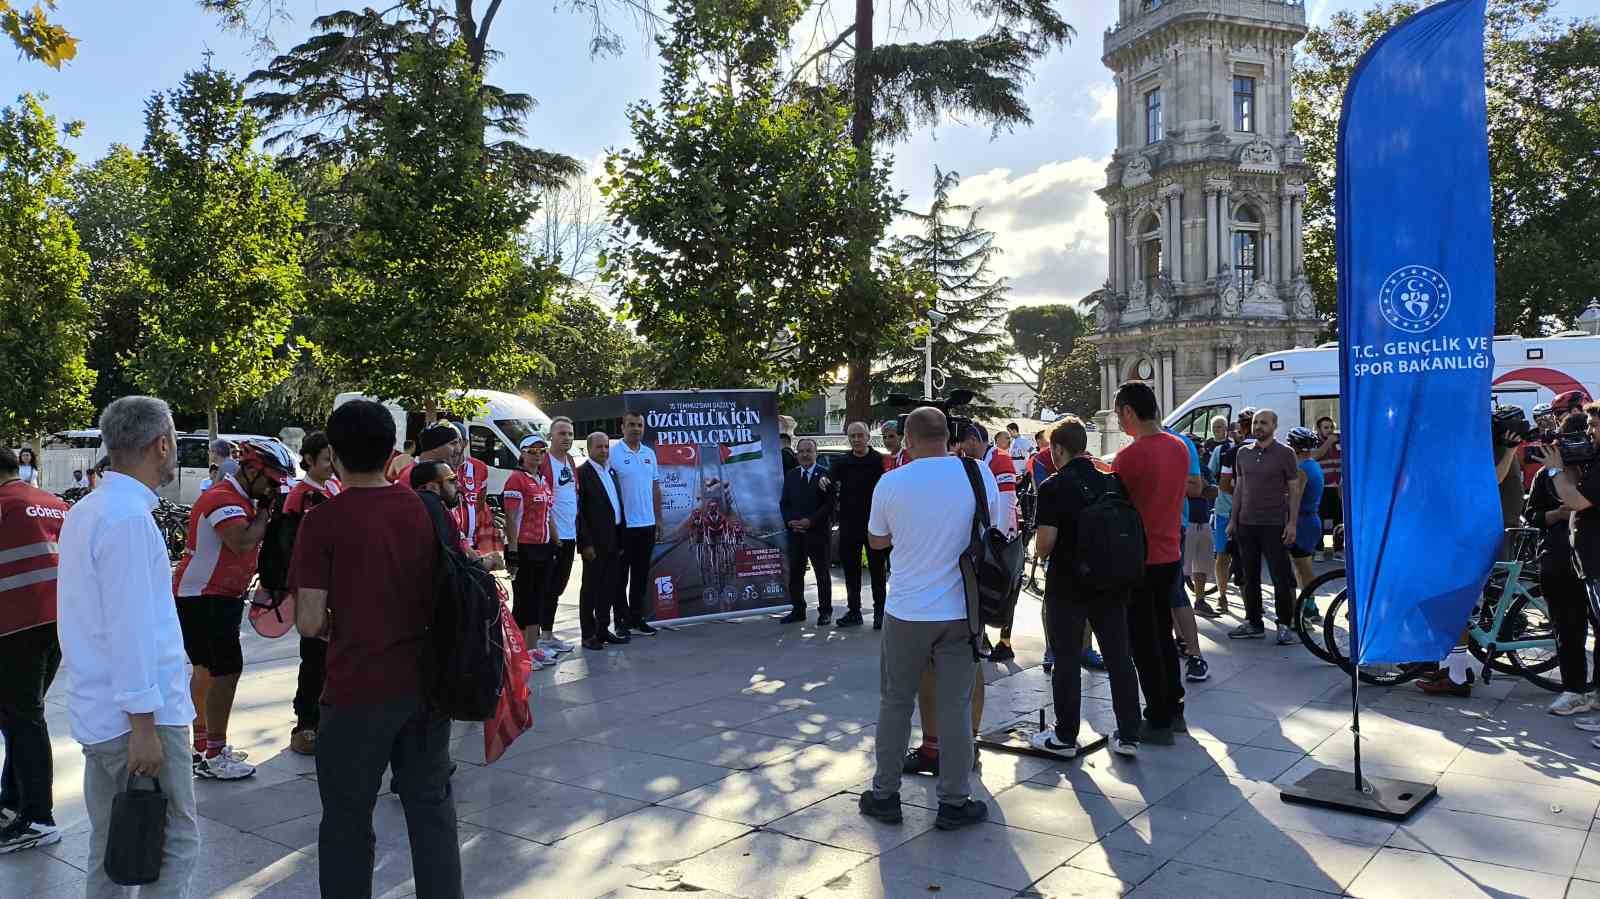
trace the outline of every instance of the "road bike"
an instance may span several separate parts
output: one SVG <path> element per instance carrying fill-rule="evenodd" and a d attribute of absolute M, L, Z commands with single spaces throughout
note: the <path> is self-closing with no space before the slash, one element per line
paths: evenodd
<path fill-rule="evenodd" d="M 1537 553 L 1540 531 L 1532 528 L 1506 529 L 1506 544 L 1511 561 L 1496 563 L 1468 626 L 1467 648 L 1484 667 L 1484 681 L 1489 682 L 1495 673 L 1518 675 L 1548 691 L 1559 692 L 1562 688 L 1560 681 L 1545 675 L 1559 665 L 1553 621 L 1538 582 Z"/>

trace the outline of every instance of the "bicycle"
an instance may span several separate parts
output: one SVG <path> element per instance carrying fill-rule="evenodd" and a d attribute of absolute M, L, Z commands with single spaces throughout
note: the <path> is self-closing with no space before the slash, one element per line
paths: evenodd
<path fill-rule="evenodd" d="M 1468 626 L 1467 650 L 1484 666 L 1484 682 L 1488 683 L 1496 672 L 1520 676 L 1543 689 L 1558 693 L 1562 688 L 1560 682 L 1543 675 L 1558 666 L 1554 626 L 1546 603 L 1535 579 L 1538 573 L 1536 562 L 1540 531 L 1533 528 L 1512 528 L 1505 531 L 1512 561 L 1496 563 L 1483 591 L 1483 596 Z"/>

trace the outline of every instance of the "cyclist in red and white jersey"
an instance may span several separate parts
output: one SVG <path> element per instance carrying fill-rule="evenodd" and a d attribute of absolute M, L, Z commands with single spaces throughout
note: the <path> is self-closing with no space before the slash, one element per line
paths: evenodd
<path fill-rule="evenodd" d="M 236 687 L 243 665 L 240 631 L 247 589 L 256 572 L 257 558 L 269 519 L 269 507 L 295 468 L 286 448 L 276 442 L 247 440 L 238 444 L 238 471 L 226 475 L 198 499 L 191 511 L 185 550 L 174 575 L 174 592 L 186 651 L 193 666 L 191 689 L 196 709 L 194 770 L 197 777 L 230 781 L 250 777 L 256 772 L 226 742 L 226 732 Z"/>
<path fill-rule="evenodd" d="M 554 491 L 543 465 L 548 449 L 548 439 L 536 432 L 522 440 L 520 466 L 508 479 L 502 494 L 509 538 L 515 546 L 516 571 L 513 583 L 513 617 L 524 632 L 524 638 L 537 668 L 554 662 L 557 652 L 538 647 L 540 632 L 553 628 L 557 599 L 550 591 L 550 579 L 555 560 L 557 544 L 552 518 Z"/>
<path fill-rule="evenodd" d="M 880 428 L 880 434 L 884 444 L 884 452 L 883 463 L 884 471 L 888 472 L 909 462 L 909 454 L 903 447 L 903 436 L 896 421 L 891 420 L 883 423 Z"/>
<path fill-rule="evenodd" d="M 461 440 L 456 447 L 454 460 L 448 460 L 457 474 L 457 487 L 461 500 L 454 512 L 461 530 L 467 541 L 480 556 L 502 552 L 506 549 L 493 515 L 487 504 L 489 469 L 486 463 L 470 455 L 466 425 L 457 421 L 454 425 Z"/>

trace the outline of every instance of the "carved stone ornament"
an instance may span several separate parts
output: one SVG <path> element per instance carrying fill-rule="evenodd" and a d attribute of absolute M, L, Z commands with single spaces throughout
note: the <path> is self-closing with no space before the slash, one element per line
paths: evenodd
<path fill-rule="evenodd" d="M 1136 279 L 1132 285 L 1129 294 L 1129 305 L 1137 307 L 1147 305 L 1148 287 L 1147 283 L 1142 279 Z"/>
<path fill-rule="evenodd" d="M 1239 151 L 1239 167 L 1241 171 L 1263 173 L 1277 173 L 1280 169 L 1278 154 L 1264 138 L 1259 138 L 1246 145 Z"/>
<path fill-rule="evenodd" d="M 1315 313 L 1315 305 L 1313 292 L 1307 280 L 1302 277 L 1296 280 L 1294 291 L 1294 315 L 1301 317 L 1312 317 Z"/>
<path fill-rule="evenodd" d="M 1149 158 L 1141 155 L 1135 157 L 1127 163 L 1123 170 L 1122 183 L 1123 188 L 1129 188 L 1148 183 L 1151 179 L 1150 171 L 1151 165 Z"/>
<path fill-rule="evenodd" d="M 1242 298 L 1234 278 L 1230 276 L 1224 276 L 1222 289 L 1219 302 L 1222 316 L 1237 316 L 1242 308 Z"/>

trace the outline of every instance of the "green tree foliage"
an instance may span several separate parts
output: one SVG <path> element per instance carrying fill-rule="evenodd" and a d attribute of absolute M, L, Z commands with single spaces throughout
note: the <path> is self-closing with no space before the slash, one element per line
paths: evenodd
<path fill-rule="evenodd" d="M 244 106 L 242 83 L 209 65 L 186 75 L 179 89 L 151 97 L 146 110 L 147 132 L 143 154 L 149 162 L 148 208 L 139 269 L 145 297 L 140 310 L 141 335 L 134 359 L 135 380 L 144 389 L 190 411 L 206 413 L 211 432 L 217 432 L 217 411 L 262 394 L 288 376 L 294 360 L 284 344 L 303 294 L 302 235 L 303 203 L 271 159 L 255 149 L 260 123 Z"/>
<path fill-rule="evenodd" d="M 384 97 L 375 129 L 357 143 L 347 183 L 354 202 L 354 228 L 329 261 L 325 294 L 319 298 L 314 335 L 333 371 L 365 392 L 423 409 L 452 408 L 448 392 L 458 388 L 508 388 L 527 380 L 544 362 L 531 341 L 543 319 L 554 271 L 523 263 L 516 241 L 534 206 L 513 166 L 498 164 L 483 142 L 485 111 L 481 84 L 459 40 L 444 44 L 419 33 L 397 57 L 393 91 Z"/>
<path fill-rule="evenodd" d="M 540 343 L 550 363 L 522 384 L 540 403 L 557 402 L 618 394 L 624 391 L 653 387 L 657 384 L 655 367 L 649 347 L 612 314 L 581 292 L 572 291 L 555 303 L 552 322 L 542 330 Z"/>
<path fill-rule="evenodd" d="M 874 346 L 884 332 L 880 310 L 893 304 L 879 275 L 892 267 L 886 259 L 857 281 L 845 245 L 866 216 L 880 234 L 898 201 L 887 188 L 887 170 L 874 164 L 870 180 L 857 181 L 859 156 L 845 139 L 849 111 L 838 88 L 795 89 L 778 64 L 802 5 L 745 0 L 717 4 L 675 0 L 671 33 L 658 40 L 664 72 L 660 104 L 635 103 L 628 112 L 636 147 L 609 155 L 602 192 L 618 225 L 602 263 L 606 280 L 638 324 L 638 331 L 661 357 L 663 386 L 762 386 L 784 379 L 804 388 L 817 385 L 844 360 L 840 333 L 847 329 Z"/>
<path fill-rule="evenodd" d="M 978 224 L 979 210 L 952 201 L 951 193 L 960 183 L 960 174 L 934 169 L 934 196 L 928 212 L 903 211 L 918 225 L 918 232 L 897 238 L 892 245 L 907 265 L 927 275 L 936 287 L 930 308 L 946 316 L 946 321 L 933 326 L 933 363 L 945 392 L 963 387 L 975 393 L 974 413 L 980 415 L 1003 414 L 987 395 L 986 389 L 1008 373 L 1011 348 L 1004 325 L 1007 283 L 991 271 L 991 261 L 1002 251 L 994 243 L 995 235 Z M 925 355 L 920 342 L 902 342 L 886 359 L 879 376 L 880 386 L 919 380 L 923 371 Z"/>
<path fill-rule="evenodd" d="M 1600 295 L 1600 26 L 1594 19 L 1571 22 L 1556 20 L 1546 0 L 1491 0 L 1486 45 L 1490 163 L 1496 257 L 1497 331 L 1532 335 L 1568 327 L 1590 299 Z M 1359 58 L 1382 34 L 1422 6 L 1412 2 L 1383 3 L 1363 13 L 1339 12 L 1307 36 L 1296 72 L 1295 128 L 1304 141 L 1309 171 L 1305 212 L 1306 269 L 1328 331 L 1335 332 L 1337 296 L 1334 245 L 1334 169 L 1338 120 L 1345 88 Z"/>
<path fill-rule="evenodd" d="M 1085 314 L 1072 304 L 1052 304 L 1016 308 L 1007 315 L 1005 326 L 1011 338 L 1016 355 L 1021 357 L 1025 366 L 1034 379 L 1034 389 L 1037 396 L 1042 389 L 1044 377 L 1051 365 L 1069 355 L 1078 337 L 1089 331 Z"/>
<path fill-rule="evenodd" d="M 88 364 L 99 374 L 91 399 L 95 408 L 102 408 L 113 400 L 139 390 L 124 362 L 137 350 L 140 333 L 139 311 L 144 298 L 141 274 L 142 236 L 148 204 L 149 160 L 123 145 L 113 145 L 107 155 L 73 174 L 73 196 L 68 207 L 82 246 L 89 258 L 89 272 L 83 294 L 96 315 L 88 353 Z"/>
<path fill-rule="evenodd" d="M 1088 422 L 1100 405 L 1100 377 L 1098 355 L 1094 344 L 1081 336 L 1074 343 L 1070 353 L 1052 362 L 1046 370 L 1039 396 L 1041 406 L 1057 415 L 1074 414 Z"/>
<path fill-rule="evenodd" d="M 59 70 L 63 64 L 76 57 L 78 41 L 63 27 L 51 21 L 50 16 L 57 8 L 57 0 L 45 0 L 34 2 L 31 8 L 25 8 L 23 4 L 9 0 L 0 0 L 0 32 L 8 37 L 23 57 L 35 60 Z"/>
<path fill-rule="evenodd" d="M 74 154 L 60 144 L 56 119 L 48 115 L 37 98 L 24 93 L 15 104 L 0 110 L 0 311 L 0 435 L 27 439 L 43 432 L 86 423 L 92 411 L 88 401 L 95 374 L 86 365 L 85 352 L 93 316 L 81 290 L 89 265 L 65 206 L 70 198 Z M 65 130 L 75 136 L 80 130 L 75 122 Z"/>
<path fill-rule="evenodd" d="M 855 0 L 851 24 L 804 61 L 802 71 L 815 64 L 820 81 L 844 86 L 852 96 L 851 140 L 862 163 L 856 177 L 865 185 L 873 175 L 864 162 L 873 158 L 874 141 L 904 139 L 918 124 L 932 125 L 946 114 L 988 124 L 997 131 L 1031 123 L 1031 113 L 1022 95 L 1033 63 L 1070 41 L 1075 33 L 1048 0 L 948 0 L 889 7 L 892 34 L 933 26 L 944 32 L 955 19 L 971 17 L 989 22 L 986 32 L 971 38 L 948 37 L 926 43 L 876 44 L 876 1 Z M 894 290 L 874 290 L 867 286 L 869 261 L 884 232 L 867 216 L 860 216 L 849 244 L 857 306 L 875 301 L 891 304 L 900 295 Z M 850 346 L 846 402 L 848 418 L 865 419 L 871 400 L 872 367 L 876 357 L 870 346 Z M 832 20 L 825 6 L 820 20 Z"/>

